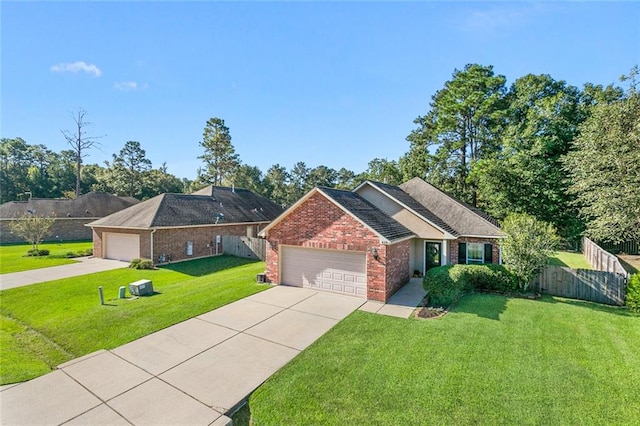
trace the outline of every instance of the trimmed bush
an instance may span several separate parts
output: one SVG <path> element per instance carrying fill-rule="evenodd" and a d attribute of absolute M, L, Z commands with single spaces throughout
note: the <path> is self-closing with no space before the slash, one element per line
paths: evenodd
<path fill-rule="evenodd" d="M 92 256 L 93 254 L 93 249 L 91 248 L 85 250 L 85 255 L 88 256 Z"/>
<path fill-rule="evenodd" d="M 154 267 L 152 260 L 148 259 L 144 259 L 136 258 L 130 262 L 129 268 L 138 269 L 153 269 Z"/>
<path fill-rule="evenodd" d="M 26 256 L 31 257 L 44 256 L 48 256 L 50 252 L 50 251 L 46 249 L 29 249 Z"/>
<path fill-rule="evenodd" d="M 632 311 L 636 312 L 640 312 L 640 273 L 636 273 L 630 277 L 627 287 L 626 292 L 626 296 L 625 303 Z"/>
<path fill-rule="evenodd" d="M 448 306 L 464 293 L 476 290 L 494 291 L 508 293 L 518 290 L 517 278 L 502 265 L 487 264 L 483 265 L 450 265 L 433 268 L 426 272 L 422 285 L 429 294 L 431 305 Z"/>

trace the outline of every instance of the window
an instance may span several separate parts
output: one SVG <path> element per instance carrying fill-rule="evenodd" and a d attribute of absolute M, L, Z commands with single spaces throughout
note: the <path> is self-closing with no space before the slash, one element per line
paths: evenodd
<path fill-rule="evenodd" d="M 192 256 L 193 254 L 193 242 L 191 241 L 187 241 L 186 244 L 186 255 L 188 256 Z"/>
<path fill-rule="evenodd" d="M 470 264 L 480 263 L 480 264 L 484 263 L 484 244 L 480 243 L 467 243 L 467 263 Z"/>
<path fill-rule="evenodd" d="M 462 242 L 458 244 L 458 264 L 472 264 L 493 263 L 493 245 L 488 243 L 466 243 Z"/>

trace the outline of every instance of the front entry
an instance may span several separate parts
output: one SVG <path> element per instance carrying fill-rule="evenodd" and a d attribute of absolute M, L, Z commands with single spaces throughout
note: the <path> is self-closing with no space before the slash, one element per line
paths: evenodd
<path fill-rule="evenodd" d="M 434 267 L 441 266 L 442 262 L 442 253 L 441 255 L 442 247 L 442 243 L 438 242 L 425 242 L 425 271 L 429 269 Z"/>

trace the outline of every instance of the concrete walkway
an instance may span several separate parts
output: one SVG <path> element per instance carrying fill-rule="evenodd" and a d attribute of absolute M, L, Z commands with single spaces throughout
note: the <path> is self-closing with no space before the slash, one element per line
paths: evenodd
<path fill-rule="evenodd" d="M 138 425 L 173 424 L 188 425 L 230 425 L 230 419 L 225 415 L 233 412 L 263 382 L 340 321 L 356 309 L 407 318 L 425 294 L 420 283 L 414 280 L 402 289 L 386 305 L 357 298 L 302 288 L 278 286 L 162 330 L 112 350 L 102 350 L 63 364 L 54 372 L 20 384 L 4 387 L 0 391 L 0 423 L 4 425 L 79 425 L 83 424 Z"/>
<path fill-rule="evenodd" d="M 299 288 L 278 286 L 142 338 L 110 351 L 103 350 L 61 365 L 57 371 L 21 384 L 3 389 L 0 393 L 1 422 L 8 425 L 27 424 L 171 424 L 226 425 L 230 421 L 224 414 L 231 411 L 269 377 L 341 320 L 364 303 L 362 299 Z"/>
<path fill-rule="evenodd" d="M 81 262 L 71 264 L 56 266 L 0 275 L 0 290 L 2 290 L 34 284 L 60 279 L 126 267 L 130 264 L 122 261 L 88 257 L 75 258 Z"/>

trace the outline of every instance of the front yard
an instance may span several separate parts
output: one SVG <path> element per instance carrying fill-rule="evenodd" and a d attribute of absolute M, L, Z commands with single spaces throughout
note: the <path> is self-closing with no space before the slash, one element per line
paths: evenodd
<path fill-rule="evenodd" d="M 357 311 L 348 317 L 260 387 L 250 398 L 249 407 L 255 425 L 307 424 L 640 424 L 640 318 L 623 309 L 579 301 L 549 297 L 533 300 L 482 294 L 463 297 L 454 310 L 438 320 L 405 320 Z"/>
<path fill-rule="evenodd" d="M 256 274 L 264 271 L 264 263 L 228 256 L 223 256 L 180 263 L 154 270 L 120 269 L 0 291 L 0 384 L 22 381 L 47 373 L 61 363 L 100 349 L 110 349 L 268 288 L 255 282 Z M 117 299 L 119 287 L 140 279 L 151 279 L 156 294 L 149 297 Z M 97 287 L 103 285 L 106 305 L 100 306 Z"/>
<path fill-rule="evenodd" d="M 75 253 L 81 251 L 85 251 L 93 248 L 93 243 L 90 241 L 87 242 L 57 243 L 43 243 L 39 245 L 39 249 L 45 249 L 50 251 L 50 256 L 25 257 L 28 250 L 32 248 L 31 244 L 18 244 L 14 245 L 0 246 L 0 274 L 4 274 L 67 264 L 76 263 L 77 260 L 66 258 L 67 253 L 71 252 Z"/>

